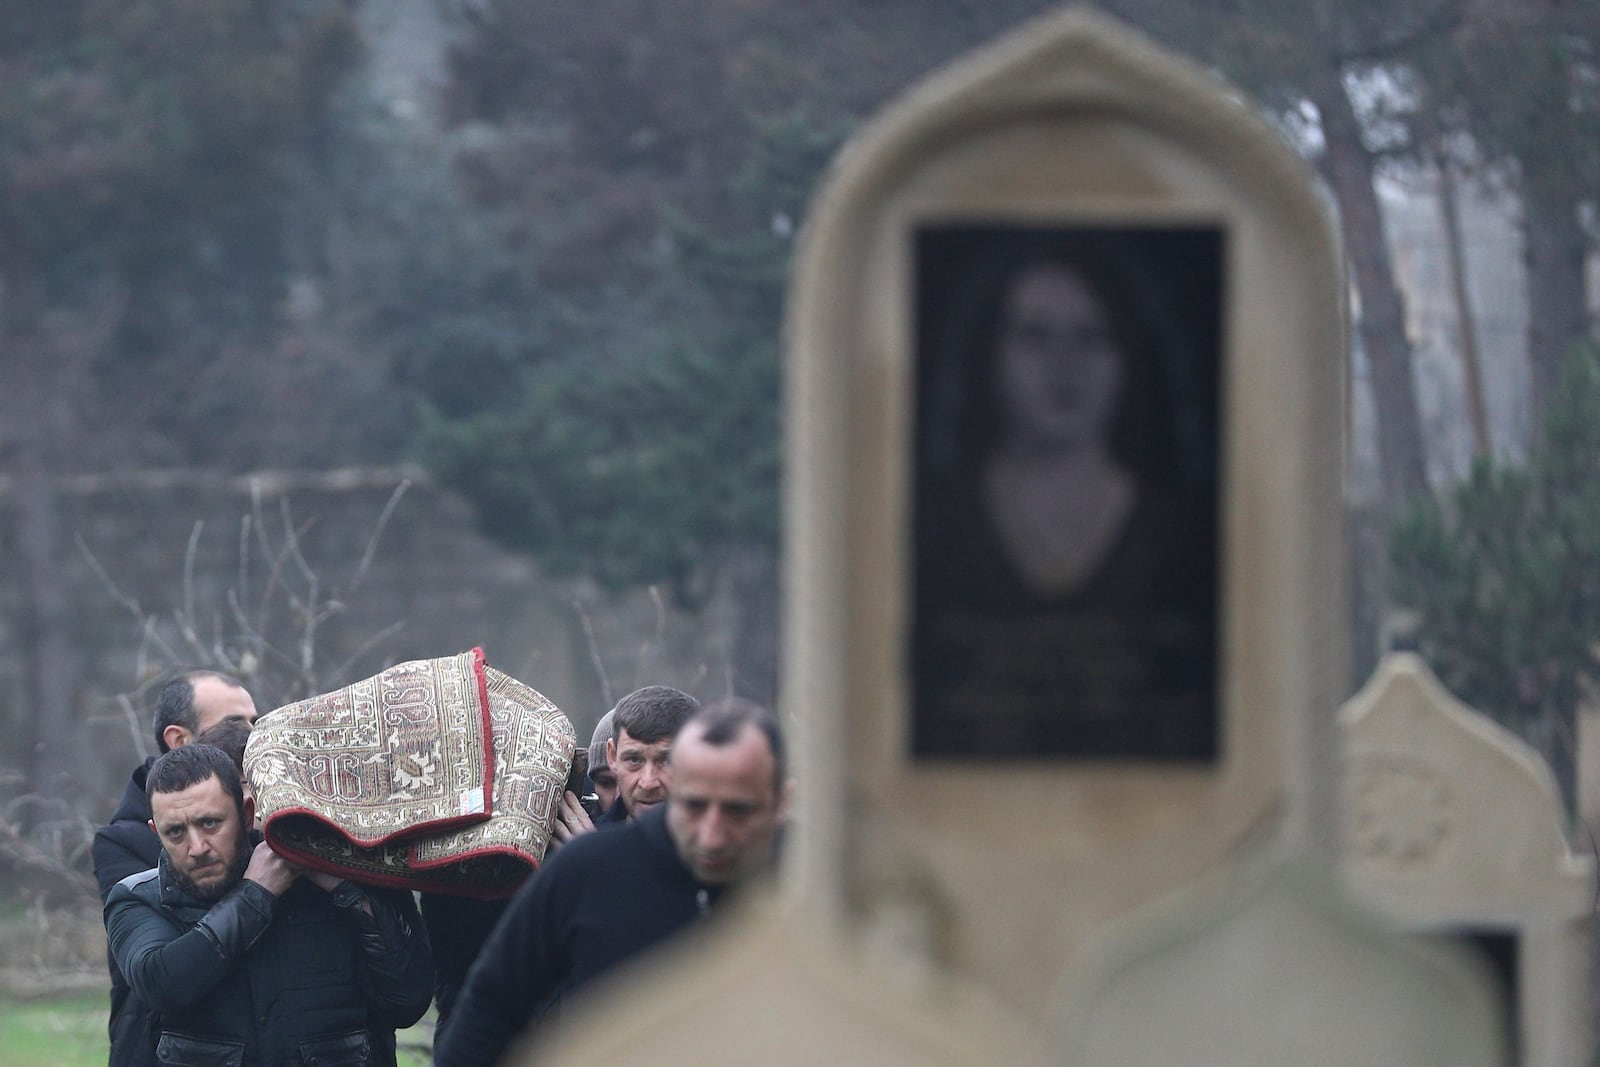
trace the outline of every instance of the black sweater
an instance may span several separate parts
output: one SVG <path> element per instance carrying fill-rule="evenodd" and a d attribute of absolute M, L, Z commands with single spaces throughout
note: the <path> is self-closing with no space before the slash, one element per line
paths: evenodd
<path fill-rule="evenodd" d="M 517 894 L 472 968 L 448 1025 L 435 1045 L 435 1067 L 489 1067 L 531 1023 L 551 1016 L 567 996 L 624 961 L 660 943 L 708 912 L 722 888 L 700 884 L 682 863 L 666 830 L 664 804 L 623 828 L 583 836 L 561 847 Z"/>

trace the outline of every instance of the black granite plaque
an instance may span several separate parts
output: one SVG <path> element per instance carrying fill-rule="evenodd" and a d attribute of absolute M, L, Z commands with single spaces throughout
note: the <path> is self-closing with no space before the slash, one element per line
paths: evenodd
<path fill-rule="evenodd" d="M 923 226 L 914 235 L 915 405 L 912 618 L 908 659 L 912 698 L 911 744 L 915 758 L 944 760 L 1139 760 L 1210 763 L 1218 757 L 1218 577 L 1223 234 L 1219 226 L 1029 226 L 967 223 Z"/>

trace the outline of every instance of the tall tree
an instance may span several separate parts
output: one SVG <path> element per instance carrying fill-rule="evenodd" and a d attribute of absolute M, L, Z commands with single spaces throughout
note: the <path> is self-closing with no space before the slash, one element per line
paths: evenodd
<path fill-rule="evenodd" d="M 272 218 L 277 158 L 315 113 L 354 54 L 353 28 L 343 4 L 286 7 L 231 0 L 197 6 L 180 0 L 67 0 L 49 5 L 9 0 L 0 5 L 0 340 L 5 378 L 0 394 L 0 467 L 14 473 L 22 597 L 26 695 L 18 702 L 33 731 L 28 764 L 33 791 L 51 796 L 65 787 L 75 722 L 74 663 L 58 557 L 61 541 L 54 479 L 70 469 L 125 463 L 187 398 L 139 388 L 140 359 L 165 350 L 180 310 L 198 301 L 238 302 L 240 292 L 263 290 L 239 282 L 273 272 Z M 143 421 L 126 417 L 140 403 L 154 408 Z"/>
<path fill-rule="evenodd" d="M 1469 477 L 1444 499 L 1424 498 L 1396 524 L 1392 540 L 1394 598 L 1417 612 L 1421 650 L 1448 686 L 1470 703 L 1524 735 L 1551 763 L 1570 811 L 1576 811 L 1576 729 L 1578 704 L 1600 679 L 1600 379 L 1600 346 L 1579 347 L 1569 360 L 1561 388 L 1554 393 L 1531 458 L 1524 467 L 1480 456 Z"/>
<path fill-rule="evenodd" d="M 1358 304 L 1357 330 L 1370 366 L 1385 497 L 1395 507 L 1427 490 L 1427 459 L 1416 392 L 1412 346 L 1406 332 L 1406 298 L 1396 279 L 1377 188 L 1384 160 L 1398 149 L 1369 100 L 1356 98 L 1354 91 L 1387 66 L 1400 63 L 1407 50 L 1443 31 L 1458 19 L 1464 0 L 1403 0 L 1399 2 L 1307 0 L 1243 0 L 1225 5 L 1172 5 L 1153 0 L 1116 0 L 1112 7 L 1180 49 L 1217 68 L 1256 97 L 1268 111 L 1302 132 L 1301 140 L 1327 178 L 1335 198 Z"/>
<path fill-rule="evenodd" d="M 1486 168 L 1509 177 L 1521 203 L 1529 322 L 1527 341 L 1534 411 L 1542 411 L 1553 397 L 1571 346 L 1591 331 L 1595 313 L 1588 305 L 1584 266 L 1597 238 L 1591 215 L 1600 196 L 1600 8 L 1592 4 L 1526 3 L 1497 0 L 1478 5 L 1449 33 L 1430 39 L 1413 57 L 1447 133 L 1469 138 Z"/>
<path fill-rule="evenodd" d="M 732 587 L 738 608 L 736 670 L 751 696 L 771 697 L 776 674 L 778 329 L 790 244 L 816 176 L 843 131 L 900 85 L 1045 4 L 1040 2 L 958 3 L 937 12 L 906 0 L 866 6 L 836 0 L 811 5 L 715 0 L 693 20 L 666 17 L 644 0 L 601 0 L 578 9 L 554 0 L 493 0 L 460 6 L 465 30 L 452 62 L 451 113 L 474 137 L 456 160 L 464 189 L 535 269 L 527 298 L 541 308 L 542 329 L 519 348 L 525 383 L 454 410 L 430 434 L 433 464 L 478 500 L 484 524 L 504 540 L 528 548 L 552 570 L 589 573 L 616 585 L 659 582 L 692 608 L 711 587 Z"/>

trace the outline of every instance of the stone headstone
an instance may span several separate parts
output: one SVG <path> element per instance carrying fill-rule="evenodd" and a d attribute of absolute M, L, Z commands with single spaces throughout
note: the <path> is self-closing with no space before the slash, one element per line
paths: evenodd
<path fill-rule="evenodd" d="M 1354 910 L 1335 893 L 1332 881 L 1314 868 L 1269 863 L 1245 863 L 1158 906 L 1088 952 L 1081 980 L 1069 991 L 1060 1062 L 1083 1067 L 1278 1067 L 1287 1063 L 1303 1067 L 1464 1067 L 1507 1063 L 1502 1001 L 1483 963 L 1457 944 L 1397 937 Z"/>
<path fill-rule="evenodd" d="M 1408 929 L 1456 932 L 1499 947 L 1513 997 L 1520 1062 L 1533 1067 L 1573 1067 L 1589 1063 L 1589 953 L 1596 894 L 1594 857 L 1574 853 L 1564 832 L 1565 814 L 1550 768 L 1528 744 L 1450 695 L 1416 655 L 1394 654 L 1386 658 L 1368 684 L 1339 713 L 1344 753 L 1342 870 L 1355 896 Z"/>
<path fill-rule="evenodd" d="M 1216 867 L 1263 825 L 1297 840 L 1332 842 L 1313 797 L 1331 798 L 1327 719 L 1346 687 L 1340 501 L 1344 279 L 1327 211 L 1303 162 L 1220 81 L 1102 17 L 1078 9 L 1037 20 L 928 79 L 870 124 L 841 155 L 814 204 L 797 259 L 787 325 L 786 645 L 782 705 L 802 736 L 795 894 L 862 938 L 976 980 L 1040 1026 L 1054 1010 L 1050 992 L 1092 930 Z M 1070 515 L 1127 514 L 1116 538 L 1045 541 L 1041 562 L 999 530 L 1028 526 L 1035 493 L 998 491 L 985 465 L 977 395 L 993 387 L 1008 425 L 1042 396 L 1074 395 L 1043 404 L 1114 451 L 1127 510 L 1089 490 L 1065 500 Z M 1045 384 L 1007 388 L 1016 338 L 1108 343 L 1123 391 Z M 1046 307 L 1089 303 L 1086 321 L 1025 323 L 1016 308 L 1037 285 L 1057 287 Z M 969 317 L 1001 324 L 967 344 Z M 1150 330 L 1122 332 L 1131 312 Z"/>
<path fill-rule="evenodd" d="M 760 1064 L 767 1067 L 868 1063 L 885 1067 L 970 1067 L 998 1063 L 1025 1067 L 1046 1062 L 1042 1048 L 1031 1042 L 1026 1028 L 984 999 L 950 982 L 920 983 L 913 990 L 886 980 L 860 953 L 802 917 L 768 903 L 731 918 L 700 936 L 623 972 L 564 1013 L 562 1027 L 552 1042 L 522 1050 L 509 1063 L 659 1067 L 663 1064 Z"/>

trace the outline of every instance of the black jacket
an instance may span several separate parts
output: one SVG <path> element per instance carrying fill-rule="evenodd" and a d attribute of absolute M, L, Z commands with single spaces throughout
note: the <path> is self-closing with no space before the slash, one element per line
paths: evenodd
<path fill-rule="evenodd" d="M 680 860 L 665 826 L 665 804 L 629 824 L 607 832 L 586 834 L 562 846 L 517 894 L 472 968 L 449 1023 L 435 1042 L 435 1067 L 490 1067 L 529 1024 L 554 1012 L 564 998 L 631 957 L 648 950 L 709 912 L 722 888 L 699 884 Z"/>
<path fill-rule="evenodd" d="M 202 903 L 174 882 L 164 859 L 156 870 L 128 877 L 111 890 L 104 910 L 111 953 L 135 992 L 150 1006 L 160 1028 L 157 1062 L 273 1065 L 366 1064 L 383 1057 L 383 1036 L 415 1022 L 425 1012 L 431 996 L 432 956 L 409 892 L 367 889 L 343 881 L 329 894 L 302 878 L 278 899 L 255 882 L 243 880 L 216 903 Z"/>
<path fill-rule="evenodd" d="M 434 952 L 436 1025 L 438 1032 L 446 1026 L 470 969 L 510 903 L 509 899 L 485 900 L 425 892 L 420 894 L 420 910 Z M 626 825 L 628 820 L 626 809 L 620 796 L 608 810 L 593 820 L 596 830 L 610 830 Z M 549 857 L 559 850 L 552 841 Z"/>
<path fill-rule="evenodd" d="M 110 823 L 97 829 L 92 844 L 93 866 L 103 904 L 116 884 L 130 876 L 156 867 L 161 851 L 160 840 L 148 824 L 151 813 L 145 790 L 146 776 L 156 757 L 151 757 L 134 770 Z M 109 1028 L 110 1046 L 109 1067 L 144 1067 L 155 1063 L 147 1034 L 145 1005 L 130 989 L 108 948 L 107 956 L 111 983 Z"/>

